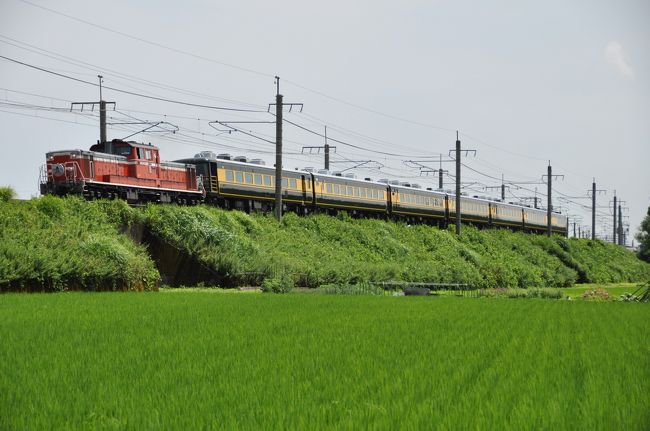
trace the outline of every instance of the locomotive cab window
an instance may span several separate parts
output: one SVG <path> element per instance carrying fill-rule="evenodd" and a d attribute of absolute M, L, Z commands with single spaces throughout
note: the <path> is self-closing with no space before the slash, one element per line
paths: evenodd
<path fill-rule="evenodd" d="M 131 154 L 131 147 L 129 146 L 118 146 L 118 147 L 114 149 L 114 153 L 121 156 L 130 156 Z"/>
<path fill-rule="evenodd" d="M 145 157 L 147 160 L 151 160 L 152 159 L 152 155 L 151 150 L 145 150 Z"/>

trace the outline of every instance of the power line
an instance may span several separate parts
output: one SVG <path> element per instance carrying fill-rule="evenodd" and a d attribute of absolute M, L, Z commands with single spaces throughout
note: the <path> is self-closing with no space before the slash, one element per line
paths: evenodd
<path fill-rule="evenodd" d="M 98 24 L 52 9 L 41 5 L 36 4 L 27 0 L 17 0 L 29 5 L 81 23 L 112 33 L 153 46 L 187 56 L 238 70 L 265 77 L 272 77 L 275 75 L 267 73 L 217 60 L 206 57 L 168 46 L 123 32 Z"/>
<path fill-rule="evenodd" d="M 160 97 L 147 95 L 117 88 L 103 85 L 103 89 L 109 89 L 118 92 L 144 98 L 170 103 L 201 108 L 238 112 L 266 112 L 262 110 L 256 110 L 236 108 L 223 107 L 199 104 Z M 77 78 L 27 63 L 8 57 L 0 55 L 0 58 L 37 70 L 74 81 L 97 87 L 100 85 L 99 84 Z"/>
<path fill-rule="evenodd" d="M 369 152 L 386 155 L 392 156 L 407 157 L 421 157 L 423 154 L 417 155 L 408 155 L 386 152 L 366 148 L 327 136 L 328 141 L 332 141 L 343 145 Z M 325 135 L 321 133 L 308 128 L 286 119 L 283 120 L 283 121 L 305 131 L 325 139 Z"/>
<path fill-rule="evenodd" d="M 262 106 L 240 101 L 212 96 L 192 91 L 146 79 L 124 73 L 108 68 L 99 66 L 58 53 L 35 46 L 1 34 L 0 37 L 16 43 L 7 42 L 6 40 L 0 40 L 0 42 L 31 52 L 85 69 L 91 70 L 96 73 L 106 74 L 107 72 L 123 79 L 165 90 L 176 92 L 182 94 L 193 96 L 246 106 L 262 109 Z M 123 84 L 128 87 L 140 90 L 141 89 Z M 70 72 L 74 74 L 80 72 Z"/>

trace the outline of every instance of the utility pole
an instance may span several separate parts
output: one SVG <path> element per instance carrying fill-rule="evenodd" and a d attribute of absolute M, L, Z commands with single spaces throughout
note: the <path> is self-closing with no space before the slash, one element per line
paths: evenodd
<path fill-rule="evenodd" d="M 618 211 L 618 245 L 624 245 L 624 242 L 622 241 L 623 237 L 622 215 L 622 209 L 620 201 L 619 200 Z"/>
<path fill-rule="evenodd" d="M 282 136 L 283 97 L 280 93 L 279 86 L 279 76 L 276 76 L 276 148 L 275 181 L 275 214 L 278 221 L 281 221 L 282 217 Z"/>
<path fill-rule="evenodd" d="M 592 187 L 591 191 L 592 197 L 592 220 L 591 239 L 594 240 L 596 239 L 596 193 L 606 193 L 606 190 L 597 190 L 596 187 L 595 177 L 592 182 Z"/>
<path fill-rule="evenodd" d="M 617 200 L 616 193 L 614 190 L 613 206 L 614 210 L 613 211 L 613 232 L 612 243 L 615 244 L 617 243 Z"/>
<path fill-rule="evenodd" d="M 596 225 L 596 188 L 595 177 L 592 182 L 592 232 L 591 239 L 595 241 Z"/>
<path fill-rule="evenodd" d="M 573 224 L 573 236 L 575 239 L 576 235 L 576 222 L 574 219 Z"/>
<path fill-rule="evenodd" d="M 282 135 L 283 131 L 282 127 L 283 119 L 283 109 L 285 106 L 289 106 L 290 110 L 295 106 L 300 106 L 300 110 L 302 113 L 303 103 L 283 103 L 283 95 L 280 94 L 280 77 L 275 75 L 276 91 L 276 100 L 275 104 L 269 104 L 269 112 L 272 105 L 276 105 L 276 142 L 275 140 L 276 150 L 275 177 L 275 214 L 278 221 L 281 221 L 283 209 L 282 198 Z"/>
<path fill-rule="evenodd" d="M 553 175 L 550 160 L 547 170 L 547 174 L 542 176 L 542 183 L 544 180 L 545 175 L 547 178 L 546 185 L 547 183 L 547 236 L 551 237 L 552 231 L 552 181 L 554 177 L 564 179 L 564 175 Z"/>
<path fill-rule="evenodd" d="M 504 176 L 502 173 L 502 177 L 501 194 L 501 200 L 504 201 L 505 201 L 505 187 L 504 180 Z"/>
<path fill-rule="evenodd" d="M 94 110 L 95 105 L 99 105 L 100 117 L 100 138 L 99 143 L 105 144 L 104 151 L 106 153 L 112 153 L 112 142 L 107 141 L 107 124 L 106 117 L 107 105 L 113 105 L 113 109 L 115 109 L 115 102 L 108 102 L 103 100 L 102 89 L 103 75 L 97 75 L 99 80 L 99 86 L 100 98 L 99 102 L 75 102 L 71 103 L 71 112 L 75 105 L 79 105 L 82 112 L 85 105 L 90 105 L 92 110 Z"/>
<path fill-rule="evenodd" d="M 329 145 L 327 135 L 327 126 L 324 126 L 324 136 L 325 142 L 324 146 L 303 146 L 301 152 L 301 153 L 305 154 L 305 150 L 309 150 L 308 153 L 311 154 L 315 150 L 317 154 L 320 154 L 320 150 L 324 148 L 324 169 L 329 170 L 330 168 L 330 150 L 333 149 L 336 153 L 336 146 Z"/>
<path fill-rule="evenodd" d="M 330 155 L 329 153 L 330 147 L 327 140 L 327 126 L 324 126 L 325 145 L 324 146 L 324 159 L 325 157 L 324 168 L 329 171 L 330 161 Z"/>
<path fill-rule="evenodd" d="M 549 160 L 549 164 L 547 170 L 547 236 L 551 237 L 552 231 L 552 225 L 551 221 L 552 213 L 552 168 Z"/>
<path fill-rule="evenodd" d="M 102 81 L 103 75 L 98 75 L 99 80 L 100 102 L 99 100 L 100 110 L 100 139 L 101 143 L 107 143 L 106 124 L 106 103 L 103 99 L 102 94 Z M 111 153 L 110 148 L 107 148 L 107 153 Z"/>
<path fill-rule="evenodd" d="M 460 237 L 461 231 L 461 163 L 460 159 L 461 155 L 461 142 L 459 139 L 458 130 L 457 135 L 455 151 L 456 163 L 456 223 L 456 235 Z"/>
<path fill-rule="evenodd" d="M 438 174 L 439 174 L 439 190 L 442 190 L 444 186 L 443 178 L 444 174 L 449 172 L 447 170 L 443 170 L 442 167 L 443 160 L 442 159 L 442 154 L 439 155 L 440 158 Z"/>
<path fill-rule="evenodd" d="M 467 156 L 471 151 L 475 156 L 476 150 L 461 149 L 461 142 L 459 139 L 459 132 L 456 130 L 455 162 L 456 166 L 456 225 L 456 233 L 459 237 L 461 233 L 461 152 L 464 152 Z M 450 150 L 449 153 L 450 153 L 455 150 Z"/>

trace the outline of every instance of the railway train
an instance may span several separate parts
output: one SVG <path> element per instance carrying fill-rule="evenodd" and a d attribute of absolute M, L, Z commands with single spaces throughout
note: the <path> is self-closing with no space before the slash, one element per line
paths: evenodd
<path fill-rule="evenodd" d="M 275 195 L 275 168 L 266 166 L 262 160 L 237 157 L 205 151 L 192 157 L 171 162 L 160 162 L 159 149 L 154 146 L 130 141 L 114 140 L 109 143 L 96 143 L 89 151 L 77 150 L 54 151 L 46 154 L 46 163 L 41 170 L 41 194 L 80 194 L 87 198 L 122 198 L 131 203 L 152 202 L 190 204 L 203 203 L 247 211 L 273 211 Z M 358 179 L 351 175 L 334 174 L 327 171 L 307 168 L 300 170 L 283 170 L 282 189 L 284 210 L 304 214 L 320 212 L 331 214 L 344 211 L 356 216 L 397 219 L 412 223 L 436 224 L 442 227 L 455 222 L 456 212 L 455 195 L 449 191 L 425 189 L 416 184 L 384 179 L 375 182 L 369 178 Z M 500 227 L 531 232 L 545 232 L 547 228 L 547 212 L 543 210 L 483 197 L 461 195 L 461 221 L 481 227 Z M 554 211 L 550 220 L 553 233 L 566 235 L 568 231 L 568 218 Z"/>

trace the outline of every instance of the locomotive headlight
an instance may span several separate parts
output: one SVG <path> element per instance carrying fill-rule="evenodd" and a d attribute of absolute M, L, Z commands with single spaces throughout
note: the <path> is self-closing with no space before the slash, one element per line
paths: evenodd
<path fill-rule="evenodd" d="M 61 164 L 56 164 L 52 166 L 52 172 L 54 176 L 60 176 L 64 175 L 65 171 L 65 169 L 63 165 Z"/>

